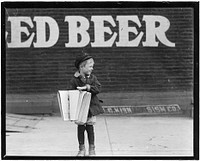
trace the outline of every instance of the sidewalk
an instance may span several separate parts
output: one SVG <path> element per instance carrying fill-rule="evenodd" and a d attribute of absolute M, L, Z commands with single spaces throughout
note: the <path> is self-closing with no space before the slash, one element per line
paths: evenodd
<path fill-rule="evenodd" d="M 193 121 L 191 118 L 183 117 L 151 117 L 129 116 L 130 117 L 122 116 L 99 116 L 97 119 L 97 123 L 95 126 L 95 132 L 96 136 L 95 140 L 96 144 L 96 152 L 97 156 L 193 156 Z M 13 121 L 7 122 L 12 130 L 6 133 L 6 155 L 11 156 L 76 156 L 78 148 L 78 143 L 76 135 L 76 125 L 72 122 L 64 122 L 60 116 L 36 116 L 10 115 L 8 113 L 7 120 L 13 119 Z M 21 123 L 25 123 L 20 129 L 16 127 Z M 14 117 L 19 120 L 14 123 Z"/>

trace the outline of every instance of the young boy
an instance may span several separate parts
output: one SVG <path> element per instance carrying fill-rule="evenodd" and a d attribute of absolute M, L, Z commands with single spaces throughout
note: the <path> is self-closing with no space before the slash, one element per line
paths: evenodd
<path fill-rule="evenodd" d="M 75 73 L 73 78 L 71 80 L 69 85 L 69 89 L 72 90 L 78 89 L 79 90 L 83 90 L 87 91 L 91 93 L 91 100 L 88 115 L 87 122 L 84 124 L 80 124 L 82 123 L 74 122 L 78 125 L 77 129 L 77 133 L 79 145 L 79 151 L 77 155 L 78 156 L 85 156 L 86 152 L 85 147 L 85 138 L 84 133 L 86 129 L 88 138 L 89 146 L 89 156 L 94 156 L 95 154 L 94 133 L 94 129 L 93 125 L 95 124 L 96 120 L 96 115 L 103 113 L 103 109 L 97 96 L 97 95 L 101 90 L 101 85 L 97 79 L 96 76 L 91 74 L 93 70 L 94 64 L 94 62 L 93 57 L 87 54 L 80 55 L 82 56 L 77 57 L 75 63 L 75 67 L 77 68 L 77 72 Z"/>

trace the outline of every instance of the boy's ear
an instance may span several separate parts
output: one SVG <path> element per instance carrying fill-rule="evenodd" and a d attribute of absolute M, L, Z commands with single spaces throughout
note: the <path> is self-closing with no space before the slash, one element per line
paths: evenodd
<path fill-rule="evenodd" d="M 79 71 L 85 66 L 81 65 L 79 67 Z"/>

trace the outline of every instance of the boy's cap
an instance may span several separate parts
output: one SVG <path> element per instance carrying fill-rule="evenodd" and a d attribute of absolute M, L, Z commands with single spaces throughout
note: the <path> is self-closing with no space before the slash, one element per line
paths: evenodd
<path fill-rule="evenodd" d="M 75 66 L 78 70 L 79 69 L 79 65 L 86 60 L 90 59 L 91 58 L 93 57 L 87 54 L 83 54 L 85 55 L 78 56 L 75 61 Z"/>

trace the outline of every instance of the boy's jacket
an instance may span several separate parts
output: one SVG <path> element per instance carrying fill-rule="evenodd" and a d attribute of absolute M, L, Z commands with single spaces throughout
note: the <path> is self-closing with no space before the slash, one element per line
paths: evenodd
<path fill-rule="evenodd" d="M 102 101 L 98 99 L 97 94 L 100 93 L 101 89 L 101 85 L 97 79 L 96 76 L 91 74 L 89 77 L 84 78 L 79 74 L 81 73 L 77 72 L 73 75 L 75 76 L 70 80 L 69 86 L 69 90 L 77 90 L 77 87 L 81 87 L 86 85 L 87 84 L 91 85 L 89 86 L 91 87 L 89 92 L 91 93 L 91 99 L 89 111 L 88 115 L 89 117 L 98 115 L 104 113 L 103 109 L 101 105 Z"/>

